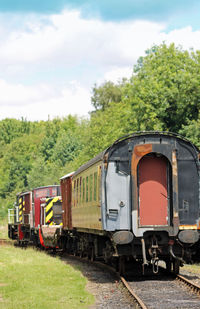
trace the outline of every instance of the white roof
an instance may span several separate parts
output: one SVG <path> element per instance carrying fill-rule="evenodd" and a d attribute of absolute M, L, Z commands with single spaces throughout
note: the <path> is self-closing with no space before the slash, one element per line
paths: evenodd
<path fill-rule="evenodd" d="M 60 178 L 60 180 L 68 178 L 72 176 L 75 172 L 74 171 L 72 172 L 67 174 Z"/>

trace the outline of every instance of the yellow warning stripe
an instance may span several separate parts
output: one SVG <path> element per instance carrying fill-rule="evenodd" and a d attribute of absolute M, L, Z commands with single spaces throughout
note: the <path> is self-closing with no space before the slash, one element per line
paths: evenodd
<path fill-rule="evenodd" d="M 19 198 L 19 222 L 22 223 L 22 216 L 23 210 L 22 212 L 23 206 L 23 199 L 21 198 Z"/>
<path fill-rule="evenodd" d="M 46 207 L 46 213 L 52 208 L 53 204 L 53 200 L 50 202 L 49 203 Z"/>
<path fill-rule="evenodd" d="M 46 222 L 47 222 L 52 218 L 53 214 L 53 209 L 48 215 L 46 218 Z"/>
<path fill-rule="evenodd" d="M 59 198 L 57 197 L 53 199 L 48 203 L 49 199 L 46 200 L 48 204 L 46 207 L 46 212 L 48 212 L 55 202 L 57 202 Z"/>

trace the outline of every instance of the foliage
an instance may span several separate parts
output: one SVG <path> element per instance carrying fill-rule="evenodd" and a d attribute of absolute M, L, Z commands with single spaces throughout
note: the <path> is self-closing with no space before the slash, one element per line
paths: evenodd
<path fill-rule="evenodd" d="M 85 143 L 82 151 L 79 157 L 79 162 L 83 163 L 90 159 L 106 148 L 111 144 L 118 138 L 130 132 L 134 131 L 134 126 L 130 127 L 130 110 L 128 106 L 122 103 L 114 103 L 104 111 L 100 110 L 93 114 L 91 116 L 90 122 L 88 127 L 87 136 L 85 136 Z"/>
<path fill-rule="evenodd" d="M 60 177 L 74 170 L 106 148 L 120 137 L 135 131 L 154 130 L 172 131 L 176 133 L 180 133 L 188 138 L 198 146 L 200 145 L 200 51 L 185 51 L 173 44 L 168 46 L 164 43 L 159 46 L 154 46 L 146 52 L 145 57 L 140 57 L 134 69 L 134 73 L 130 80 L 124 79 L 116 84 L 108 81 L 99 86 L 94 85 L 91 99 L 94 109 L 90 114 L 90 119 L 80 119 L 75 116 L 70 116 L 63 118 L 56 118 L 52 120 L 36 122 L 30 122 L 25 120 L 7 119 L 0 121 L 0 216 L 5 216 L 8 207 L 12 207 L 16 193 L 43 185 L 58 184 Z"/>
<path fill-rule="evenodd" d="M 147 52 L 147 55 L 139 60 L 138 64 L 135 68 L 135 74 L 131 79 L 130 83 L 126 83 L 124 99 L 127 103 L 131 104 L 133 116 L 137 119 L 137 130 L 160 130 L 177 132 L 190 121 L 197 119 L 200 106 L 200 60 L 199 53 L 184 51 L 180 48 L 176 47 L 172 43 L 169 47 L 164 43 L 160 46 L 155 46 Z"/>
<path fill-rule="evenodd" d="M 79 154 L 82 145 L 80 132 L 84 130 L 86 124 L 76 117 L 69 116 L 63 119 L 55 119 L 51 121 L 31 122 L 27 125 L 26 121 L 23 120 L 7 119 L 0 121 L 0 126 L 2 133 L 0 143 L 1 148 L 0 153 L 0 216 L 5 216 L 8 208 L 12 208 L 16 193 L 44 185 L 59 183 L 59 178 L 65 174 L 65 168 L 71 168 L 71 166 L 65 166 L 70 162 Z"/>
<path fill-rule="evenodd" d="M 125 84 L 125 79 L 121 82 L 123 83 L 119 83 L 116 85 L 112 82 L 108 81 L 103 83 L 101 86 L 97 87 L 96 83 L 92 89 L 92 93 L 91 102 L 94 107 L 96 110 L 100 109 L 104 111 L 105 109 L 109 107 L 111 103 L 116 103 L 121 102 L 122 93 L 122 89 L 124 82 Z"/>
<path fill-rule="evenodd" d="M 187 125 L 183 126 L 181 130 L 180 129 L 180 134 L 181 134 L 186 137 L 196 145 L 200 150 L 200 114 L 198 118 L 199 119 L 190 121 Z"/>
<path fill-rule="evenodd" d="M 30 132 L 32 124 L 28 121 L 22 118 L 21 122 L 15 119 L 5 119 L 0 122 L 0 130 L 1 134 L 0 135 L 0 142 L 4 142 L 5 144 L 9 144 L 12 140 L 26 133 L 27 134 Z"/>

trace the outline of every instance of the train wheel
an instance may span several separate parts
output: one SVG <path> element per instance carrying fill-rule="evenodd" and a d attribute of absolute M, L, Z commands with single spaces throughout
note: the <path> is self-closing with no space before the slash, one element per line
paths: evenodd
<path fill-rule="evenodd" d="M 179 274 L 180 266 L 180 261 L 178 260 L 173 260 L 173 273 L 176 274 L 174 275 Z"/>
<path fill-rule="evenodd" d="M 166 260 L 168 261 L 165 261 L 166 265 L 166 270 L 169 272 L 173 271 L 172 270 L 172 262 L 170 260 Z"/>
<path fill-rule="evenodd" d="M 90 260 L 93 262 L 95 260 L 95 256 L 94 247 L 91 248 L 91 253 Z"/>
<path fill-rule="evenodd" d="M 89 251 L 87 256 L 88 260 L 89 260 L 93 262 L 95 259 L 94 247 L 91 247 L 90 249 L 89 247 Z"/>
<path fill-rule="evenodd" d="M 119 268 L 118 266 L 119 273 L 120 275 L 124 275 L 125 273 L 125 261 L 124 256 L 120 256 L 119 259 Z"/>

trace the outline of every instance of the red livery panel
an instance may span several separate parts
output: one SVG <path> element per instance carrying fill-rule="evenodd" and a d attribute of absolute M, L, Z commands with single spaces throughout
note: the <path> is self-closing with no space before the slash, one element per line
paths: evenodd
<path fill-rule="evenodd" d="M 139 166 L 139 206 L 140 226 L 164 225 L 168 225 L 167 218 L 168 203 L 167 180 L 167 162 L 165 158 L 161 157 L 152 157 L 146 156 L 141 159 Z"/>

